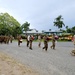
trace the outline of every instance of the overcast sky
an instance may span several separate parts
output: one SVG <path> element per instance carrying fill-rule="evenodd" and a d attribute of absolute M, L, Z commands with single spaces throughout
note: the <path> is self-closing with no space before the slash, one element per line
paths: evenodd
<path fill-rule="evenodd" d="M 26 22 L 27 20 L 30 24 L 30 28 L 34 28 L 38 30 L 50 30 L 48 29 L 56 30 L 56 27 L 53 26 L 53 23 L 54 19 L 60 15 L 63 15 L 61 16 L 65 19 L 63 21 L 65 24 L 66 25 L 70 27 L 71 27 L 75 26 L 75 0 L 0 0 L 0 12 L 6 12 L 8 13 L 16 19 L 17 19 L 17 22 L 18 20 L 20 24 L 22 24 Z"/>

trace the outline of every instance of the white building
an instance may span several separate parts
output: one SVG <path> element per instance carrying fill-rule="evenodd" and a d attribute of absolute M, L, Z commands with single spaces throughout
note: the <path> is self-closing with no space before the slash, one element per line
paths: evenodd
<path fill-rule="evenodd" d="M 42 34 L 42 30 L 41 32 L 35 29 L 30 29 L 27 31 L 22 33 L 29 35 L 32 34 L 32 35 L 37 34 Z"/>

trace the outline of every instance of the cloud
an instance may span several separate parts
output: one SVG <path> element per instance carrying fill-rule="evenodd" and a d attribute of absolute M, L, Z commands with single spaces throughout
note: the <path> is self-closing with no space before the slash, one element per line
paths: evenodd
<path fill-rule="evenodd" d="M 75 22 L 74 24 L 75 16 L 74 18 L 75 8 L 74 10 L 75 6 L 75 0 L 15 0 L 17 1 L 12 0 L 6 1 L 8 0 L 2 0 L 4 1 L 0 1 L 1 2 L 0 4 L 1 8 L 0 6 L 0 12 L 5 12 L 3 11 L 7 12 L 15 18 L 22 24 L 26 21 L 27 21 L 31 24 L 30 27 L 31 28 L 35 28 L 39 30 L 43 30 L 54 29 L 55 27 L 54 28 L 53 23 L 54 19 L 60 15 L 63 15 L 61 16 L 65 19 L 63 20 L 65 24 L 69 26 L 69 27 L 74 26 Z"/>

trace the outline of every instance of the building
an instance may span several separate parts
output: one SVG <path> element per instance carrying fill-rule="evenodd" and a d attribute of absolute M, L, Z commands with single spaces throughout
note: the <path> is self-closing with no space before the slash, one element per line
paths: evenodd
<path fill-rule="evenodd" d="M 51 31 L 44 31 L 45 34 L 50 35 L 52 34 L 59 35 L 63 32 L 58 30 L 53 30 Z"/>
<path fill-rule="evenodd" d="M 24 34 L 31 35 L 42 34 L 42 32 L 35 29 L 30 29 L 27 31 L 22 33 Z"/>

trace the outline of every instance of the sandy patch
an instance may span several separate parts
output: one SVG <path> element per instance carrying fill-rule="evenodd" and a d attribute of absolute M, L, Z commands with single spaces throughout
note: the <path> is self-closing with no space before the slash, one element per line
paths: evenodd
<path fill-rule="evenodd" d="M 40 74 L 34 71 L 35 70 L 30 69 L 24 65 L 18 62 L 12 58 L 5 54 L 1 52 L 0 53 L 0 75 L 38 75 Z"/>

